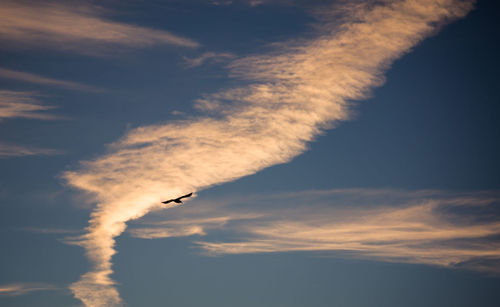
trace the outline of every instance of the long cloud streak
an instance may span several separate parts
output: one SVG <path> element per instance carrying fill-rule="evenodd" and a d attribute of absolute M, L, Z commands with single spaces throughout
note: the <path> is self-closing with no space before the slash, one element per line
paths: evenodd
<path fill-rule="evenodd" d="M 32 292 L 39 291 L 50 291 L 59 290 L 59 288 L 53 285 L 42 283 L 17 283 L 13 284 L 0 285 L 0 296 L 4 295 L 7 296 L 19 296 L 27 294 Z"/>
<path fill-rule="evenodd" d="M 370 189 L 346 189 L 342 190 L 311 191 L 253 197 L 248 195 L 241 199 L 201 200 L 192 206 L 187 206 L 168 211 L 160 222 L 149 222 L 147 227 L 135 225 L 129 232 L 133 237 L 150 239 L 197 235 L 193 239 L 207 253 L 213 255 L 302 251 L 335 252 L 338 257 L 348 252 L 348 257 L 353 257 L 454 267 L 462 267 L 494 273 L 500 273 L 500 220 L 495 213 L 499 211 L 500 195 L 497 191 L 466 193 L 454 193 L 442 191 L 417 191 Z M 231 237 L 224 242 L 213 242 L 210 238 L 211 232 L 223 232 Z M 152 216 L 156 219 L 162 215 Z"/>
<path fill-rule="evenodd" d="M 59 150 L 47 148 L 30 147 L 17 145 L 8 144 L 0 142 L 0 159 L 10 157 L 17 157 L 37 155 L 56 155 L 64 153 Z"/>
<path fill-rule="evenodd" d="M 52 114 L 45 113 L 45 111 L 55 108 L 53 106 L 45 105 L 39 102 L 35 93 L 22 91 L 0 90 L 0 120 L 10 118 L 25 118 L 47 120 L 60 119 L 60 117 Z"/>
<path fill-rule="evenodd" d="M 54 108 L 53 106 L 45 105 L 39 102 L 37 97 L 38 95 L 32 92 L 18 91 L 0 90 L 0 122 L 5 119 L 21 118 L 47 120 L 63 119 L 62 117 L 44 112 Z M 36 155 L 53 155 L 62 154 L 63 152 L 58 150 L 46 148 L 42 148 L 30 146 L 24 146 L 11 144 L 0 142 L 0 159 L 10 157 L 16 157 Z"/>
<path fill-rule="evenodd" d="M 52 1 L 48 2 L 28 1 L 17 2 L 5 0 L 0 3 L 0 38 L 4 43 L 4 47 L 13 46 L 34 46 L 74 52 L 91 55 L 97 55 L 101 54 L 112 46 L 131 48 L 147 47 L 152 45 L 165 44 L 186 47 L 198 47 L 198 43 L 186 38 L 172 34 L 166 31 L 146 28 L 107 20 L 101 16 L 103 10 L 97 7 L 88 5 L 71 6 Z"/>
<path fill-rule="evenodd" d="M 15 80 L 33 83 L 39 84 L 59 87 L 71 90 L 85 91 L 90 92 L 102 92 L 103 90 L 98 88 L 74 82 L 54 79 L 45 77 L 30 73 L 18 71 L 11 70 L 0 68 L 0 78 L 10 79 Z"/>
<path fill-rule="evenodd" d="M 267 56 L 257 56 L 235 62 L 233 66 L 234 74 L 252 80 L 252 85 L 203 97 L 203 104 L 213 111 L 220 105 L 225 105 L 218 119 L 207 117 L 186 121 L 136 128 L 112 145 L 108 154 L 93 161 L 84 162 L 80 170 L 65 173 L 65 177 L 71 186 L 88 192 L 98 204 L 91 216 L 87 232 L 78 244 L 84 246 L 94 268 L 70 287 L 74 294 L 88 306 L 108 306 L 120 304 L 121 300 L 110 277 L 115 238 L 125 230 L 126 222 L 159 208 L 158 204 L 162 197 L 194 191 L 249 175 L 269 166 L 289 161 L 306 149 L 306 144 L 324 129 L 339 121 L 348 119 L 348 100 L 364 98 L 374 86 L 382 84 L 382 73 L 389 65 L 444 23 L 464 16 L 472 7 L 472 1 L 448 0 L 403 0 L 399 1 L 385 1 L 360 5 L 347 11 L 342 24 L 327 22 L 317 28 L 319 32 L 314 38 L 300 42 L 291 42 L 284 52 Z M 330 11 L 330 17 L 339 12 Z"/>

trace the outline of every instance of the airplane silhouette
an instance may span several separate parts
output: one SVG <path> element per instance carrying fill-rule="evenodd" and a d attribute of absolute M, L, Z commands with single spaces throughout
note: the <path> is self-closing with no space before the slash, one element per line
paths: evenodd
<path fill-rule="evenodd" d="M 165 201 L 161 202 L 164 204 L 167 204 L 171 202 L 180 203 L 182 203 L 181 199 L 184 198 L 191 197 L 193 193 L 192 192 L 190 193 L 185 195 L 174 199 L 172 199 Z"/>

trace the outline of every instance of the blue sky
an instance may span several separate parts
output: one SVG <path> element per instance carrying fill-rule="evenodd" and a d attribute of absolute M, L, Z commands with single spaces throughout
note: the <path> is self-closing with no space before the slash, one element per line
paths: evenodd
<path fill-rule="evenodd" d="M 500 209 L 498 96 L 498 5 L 493 1 L 430 0 L 406 1 L 138 1 L 70 2 L 0 1 L 0 244 L 0 305 L 10 306 L 314 306 L 494 306 L 499 299 Z M 195 196 L 181 205 L 161 205 L 161 201 L 195 191 Z"/>

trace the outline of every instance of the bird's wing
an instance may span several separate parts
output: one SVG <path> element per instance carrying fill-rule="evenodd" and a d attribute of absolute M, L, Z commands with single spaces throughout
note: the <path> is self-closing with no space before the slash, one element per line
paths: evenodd
<path fill-rule="evenodd" d="M 192 192 L 190 193 L 175 199 L 171 199 L 166 201 L 161 202 L 164 204 L 167 204 L 171 202 L 180 202 L 180 201 L 182 198 L 191 197 L 193 193 Z"/>
<path fill-rule="evenodd" d="M 178 198 L 179 199 L 190 197 L 191 197 L 193 193 L 192 192 L 190 193 L 185 195 Z"/>

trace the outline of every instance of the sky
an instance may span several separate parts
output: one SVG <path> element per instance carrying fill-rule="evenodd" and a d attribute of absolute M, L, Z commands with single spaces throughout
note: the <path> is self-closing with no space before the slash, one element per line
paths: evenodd
<path fill-rule="evenodd" d="M 495 306 L 500 298 L 500 120 L 500 93 L 496 90 L 500 65 L 499 5 L 493 0 L 344 0 L 319 1 L 285 0 L 20 1 L 0 0 L 0 306 L 9 306 L 455 306 Z M 183 204 L 161 202 L 194 192 Z"/>

